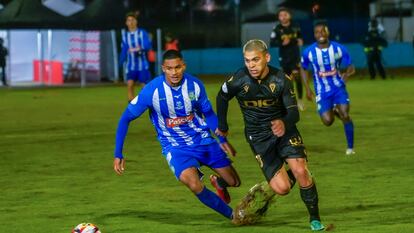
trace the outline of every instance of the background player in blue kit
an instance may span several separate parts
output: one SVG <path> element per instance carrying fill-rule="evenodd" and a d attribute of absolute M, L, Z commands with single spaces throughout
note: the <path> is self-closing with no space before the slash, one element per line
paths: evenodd
<path fill-rule="evenodd" d="M 128 101 L 130 101 L 135 97 L 134 86 L 136 82 L 144 84 L 148 83 L 151 79 L 151 76 L 149 68 L 149 63 L 147 57 L 147 53 L 152 47 L 151 41 L 148 34 L 144 29 L 138 28 L 138 14 L 134 12 L 126 14 L 126 25 L 128 30 L 122 33 L 121 51 L 120 58 L 120 65 L 122 65 L 126 62 L 125 66 L 125 70 L 127 82 L 128 96 Z"/>
<path fill-rule="evenodd" d="M 156 78 L 146 85 L 137 97 L 131 101 L 120 119 L 116 136 L 116 145 L 114 163 L 114 170 L 119 174 L 123 174 L 125 161 L 122 152 L 124 142 L 130 122 L 140 116 L 148 109 L 150 113 L 150 118 L 156 130 L 158 139 L 162 147 L 162 152 L 176 178 L 189 188 L 201 202 L 228 218 L 232 219 L 232 209 L 225 203 L 230 201 L 229 197 L 225 197 L 222 193 L 227 193 L 226 186 L 240 186 L 240 180 L 238 175 L 224 151 L 235 156 L 235 151 L 224 137 L 219 137 L 221 145 L 212 137 L 211 132 L 217 129 L 218 121 L 206 94 L 204 86 L 198 79 L 184 72 L 186 67 L 180 52 L 173 50 L 168 50 L 163 56 L 163 63 L 162 67 L 164 74 Z M 217 172 L 220 176 L 214 175 L 210 178 L 219 193 L 220 197 L 206 188 L 200 179 L 201 173 L 199 169 L 201 165 L 205 165 Z"/>
<path fill-rule="evenodd" d="M 316 100 L 319 114 L 323 123 L 327 126 L 332 125 L 336 114 L 343 122 L 348 146 L 346 152 L 347 155 L 354 154 L 354 126 L 351 118 L 349 115 L 350 103 L 348 94 L 345 87 L 345 83 L 350 75 L 355 74 L 355 69 L 352 64 L 350 56 L 346 48 L 340 44 L 329 40 L 329 30 L 325 22 L 317 22 L 314 27 L 314 36 L 317 42 L 305 49 L 302 55 L 302 64 L 301 73 L 306 89 L 307 97 L 310 101 L 314 96 L 309 86 L 308 79 L 309 74 L 307 70 L 311 65 L 313 72 L 314 84 L 316 95 Z M 341 73 L 340 70 L 341 67 L 345 67 L 345 71 Z"/>

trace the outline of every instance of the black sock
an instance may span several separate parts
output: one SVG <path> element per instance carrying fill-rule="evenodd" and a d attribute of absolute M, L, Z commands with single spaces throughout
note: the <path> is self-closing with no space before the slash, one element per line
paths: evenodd
<path fill-rule="evenodd" d="M 218 176 L 217 181 L 218 185 L 222 188 L 223 188 L 223 189 L 228 187 L 229 185 L 222 177 Z"/>
<path fill-rule="evenodd" d="M 291 188 L 291 190 L 294 186 L 296 182 L 296 178 L 294 176 L 292 171 L 290 170 L 292 169 L 288 169 L 287 172 L 288 175 L 290 180 Z"/>
<path fill-rule="evenodd" d="M 318 204 L 318 195 L 315 182 L 310 187 L 302 188 L 301 186 L 300 191 L 301 197 L 307 208 L 310 216 L 310 221 L 316 220 L 320 221 L 320 218 Z"/>

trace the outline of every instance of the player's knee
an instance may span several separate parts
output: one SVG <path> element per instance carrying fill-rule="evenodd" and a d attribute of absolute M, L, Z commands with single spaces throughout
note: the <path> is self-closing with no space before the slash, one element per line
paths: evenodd
<path fill-rule="evenodd" d="M 194 193 L 200 193 L 203 189 L 204 187 L 201 181 L 197 178 L 192 177 L 183 175 L 180 176 L 180 181 L 185 185 Z"/>
<path fill-rule="evenodd" d="M 239 178 L 237 177 L 231 177 L 233 178 L 228 181 L 227 182 L 230 187 L 239 187 L 241 184 L 241 182 Z"/>
<path fill-rule="evenodd" d="M 334 122 L 334 118 L 322 118 L 322 120 L 323 124 L 327 126 L 331 126 Z"/>
<path fill-rule="evenodd" d="M 292 171 L 294 175 L 300 186 L 304 187 L 309 186 L 312 182 L 312 180 L 308 171 L 306 168 L 307 167 L 301 167 L 293 170 Z"/>
<path fill-rule="evenodd" d="M 195 180 L 192 180 L 190 181 L 186 183 L 185 183 L 188 188 L 194 193 L 200 193 L 203 189 L 204 187 L 202 183 L 198 180 L 199 181 Z"/>
<path fill-rule="evenodd" d="M 239 187 L 241 184 L 241 182 L 239 178 L 235 178 L 233 183 L 231 183 L 233 184 L 229 186 L 233 187 Z"/>
<path fill-rule="evenodd" d="M 341 115 L 341 120 L 346 123 L 347 122 L 351 121 L 351 119 L 348 113 L 347 112 L 343 112 Z"/>
<path fill-rule="evenodd" d="M 286 195 L 290 192 L 291 188 L 289 183 L 285 183 L 287 184 L 280 184 L 274 185 L 270 184 L 271 187 L 275 193 L 282 196 Z"/>

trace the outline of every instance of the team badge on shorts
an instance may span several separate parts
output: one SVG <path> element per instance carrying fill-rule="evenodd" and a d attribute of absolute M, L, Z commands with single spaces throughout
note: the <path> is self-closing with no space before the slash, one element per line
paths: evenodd
<path fill-rule="evenodd" d="M 296 136 L 298 137 L 291 137 L 293 138 L 289 139 L 289 143 L 293 146 L 302 146 L 303 144 L 303 142 L 300 136 Z"/>

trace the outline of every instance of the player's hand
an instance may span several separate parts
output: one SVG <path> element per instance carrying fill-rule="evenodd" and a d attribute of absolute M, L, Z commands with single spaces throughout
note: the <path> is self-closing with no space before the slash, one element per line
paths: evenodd
<path fill-rule="evenodd" d="M 228 135 L 228 131 L 221 131 L 221 130 L 217 128 L 215 131 L 215 134 L 219 136 L 226 137 Z"/>
<path fill-rule="evenodd" d="M 349 77 L 350 76 L 346 73 L 344 73 L 340 74 L 341 77 L 344 82 L 347 82 Z"/>
<path fill-rule="evenodd" d="M 227 153 L 228 154 L 232 155 L 233 157 L 236 156 L 236 152 L 237 153 L 233 146 L 228 142 L 223 142 L 225 143 L 220 143 L 220 145 L 221 149 Z"/>
<path fill-rule="evenodd" d="M 285 125 L 283 121 L 279 119 L 278 119 L 270 121 L 272 125 L 271 127 L 273 134 L 277 136 L 278 137 L 282 137 L 285 133 Z"/>
<path fill-rule="evenodd" d="M 282 42 L 282 45 L 285 46 L 289 44 L 290 42 L 290 38 L 289 37 L 285 37 Z"/>
<path fill-rule="evenodd" d="M 313 100 L 315 96 L 313 92 L 310 90 L 306 90 L 306 96 L 309 101 L 312 101 Z"/>
<path fill-rule="evenodd" d="M 114 157 L 113 167 L 114 171 L 119 175 L 122 175 L 123 171 L 124 173 L 125 167 L 125 159 L 115 158 Z"/>
<path fill-rule="evenodd" d="M 297 41 L 298 46 L 301 47 L 302 47 L 304 43 L 303 40 L 303 39 L 298 38 Z"/>

